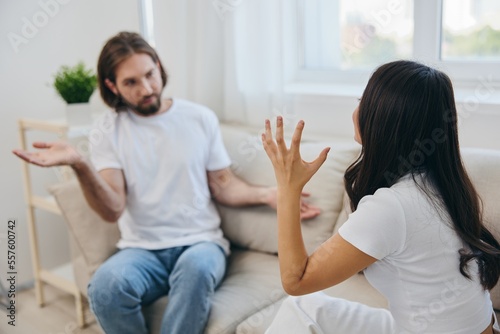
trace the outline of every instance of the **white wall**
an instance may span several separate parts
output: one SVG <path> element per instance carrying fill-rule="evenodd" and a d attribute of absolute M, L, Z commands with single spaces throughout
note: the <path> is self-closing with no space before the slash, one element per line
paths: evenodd
<path fill-rule="evenodd" d="M 80 60 L 95 69 L 99 52 L 106 40 L 120 30 L 139 31 L 138 0 L 24 0 L 20 1 L 0 0 L 0 98 L 0 160 L 2 164 L 0 179 L 0 233 L 4 233 L 7 219 L 14 218 L 18 220 L 17 240 L 18 284 L 32 279 L 31 261 L 26 223 L 27 220 L 20 161 L 10 151 L 19 146 L 17 127 L 17 118 L 24 117 L 43 119 L 64 118 L 64 104 L 50 84 L 60 65 L 74 65 Z M 70 258 L 65 227 L 61 217 L 37 210 L 38 226 L 43 265 L 50 268 L 65 262 Z M 42 194 L 46 185 L 59 181 L 53 171 L 36 167 L 31 169 L 36 191 Z M 6 263 L 6 255 L 3 238 L 0 242 L 0 277 L 3 277 Z M 97 112 L 104 107 L 97 93 L 92 98 L 93 111 Z M 15 48 L 8 38 L 11 32 L 25 39 Z M 51 140 L 55 137 L 40 133 L 33 133 L 29 138 Z M 27 28 L 30 24 L 25 21 L 40 25 L 35 30 Z"/>

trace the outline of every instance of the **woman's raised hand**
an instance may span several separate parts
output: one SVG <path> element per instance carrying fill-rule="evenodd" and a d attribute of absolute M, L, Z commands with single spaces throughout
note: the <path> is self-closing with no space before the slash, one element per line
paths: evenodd
<path fill-rule="evenodd" d="M 325 161 L 330 148 L 325 148 L 313 162 L 307 162 L 302 159 L 300 153 L 300 145 L 302 133 L 304 126 L 304 121 L 299 121 L 293 134 L 290 148 L 288 149 L 284 140 L 283 118 L 278 115 L 276 126 L 276 139 L 274 142 L 269 119 L 265 121 L 265 133 L 261 135 L 264 148 L 273 165 L 278 186 L 278 188 L 285 190 L 302 192 L 302 190 L 305 185 L 317 171 Z"/>

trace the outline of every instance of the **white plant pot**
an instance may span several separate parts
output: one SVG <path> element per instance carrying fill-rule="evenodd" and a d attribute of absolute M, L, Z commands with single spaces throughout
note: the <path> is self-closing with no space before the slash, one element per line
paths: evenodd
<path fill-rule="evenodd" d="M 91 125 L 92 121 L 90 103 L 73 103 L 71 104 L 67 104 L 66 109 L 66 120 L 69 126 L 84 126 Z"/>

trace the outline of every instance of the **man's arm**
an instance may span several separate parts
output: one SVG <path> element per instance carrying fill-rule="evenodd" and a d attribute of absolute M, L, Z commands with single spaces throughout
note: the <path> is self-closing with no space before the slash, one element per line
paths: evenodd
<path fill-rule="evenodd" d="M 214 198 L 220 203 L 229 206 L 265 205 L 269 205 L 276 190 L 270 187 L 262 187 L 252 186 L 240 179 L 228 168 L 224 169 L 215 171 L 210 171 L 207 173 L 210 190 Z"/>
<path fill-rule="evenodd" d="M 43 142 L 35 142 L 32 146 L 42 150 L 34 152 L 29 152 L 22 150 L 13 150 L 13 153 L 20 158 L 32 164 L 44 167 L 60 166 L 65 165 L 72 167 L 76 174 L 87 201 L 92 208 L 105 220 L 109 222 L 116 222 L 123 212 L 125 208 L 126 198 L 126 189 L 124 176 L 122 170 L 116 169 L 107 169 L 97 172 L 90 163 L 86 160 L 69 144 L 62 142 L 47 143 Z"/>
<path fill-rule="evenodd" d="M 86 199 L 90 206 L 105 220 L 109 222 L 116 222 L 123 212 L 125 208 L 126 200 L 126 191 L 124 174 L 122 170 L 118 169 L 105 169 L 97 172 L 88 161 L 84 160 L 72 166 L 76 174 Z"/>
<path fill-rule="evenodd" d="M 250 185 L 235 175 L 229 167 L 224 169 L 215 171 L 211 171 L 207 172 L 209 185 L 212 195 L 218 203 L 229 206 L 267 205 L 275 209 L 277 208 L 277 191 L 276 187 L 262 187 Z M 300 213 L 301 219 L 310 219 L 315 217 L 320 214 L 320 209 L 301 200 Z M 310 194 L 303 192 L 301 197 L 306 197 Z"/>

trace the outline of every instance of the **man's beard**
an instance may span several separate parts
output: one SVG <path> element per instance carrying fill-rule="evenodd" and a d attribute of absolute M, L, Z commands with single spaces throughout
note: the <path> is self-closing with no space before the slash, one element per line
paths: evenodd
<path fill-rule="evenodd" d="M 140 103 L 136 105 L 131 103 L 124 98 L 124 97 L 120 95 L 120 98 L 126 106 L 133 110 L 141 115 L 146 116 L 152 115 L 158 112 L 161 106 L 161 101 L 160 94 L 151 94 L 151 95 L 143 98 Z M 144 104 L 144 101 L 152 97 L 156 100 L 153 102 L 148 104 Z"/>

